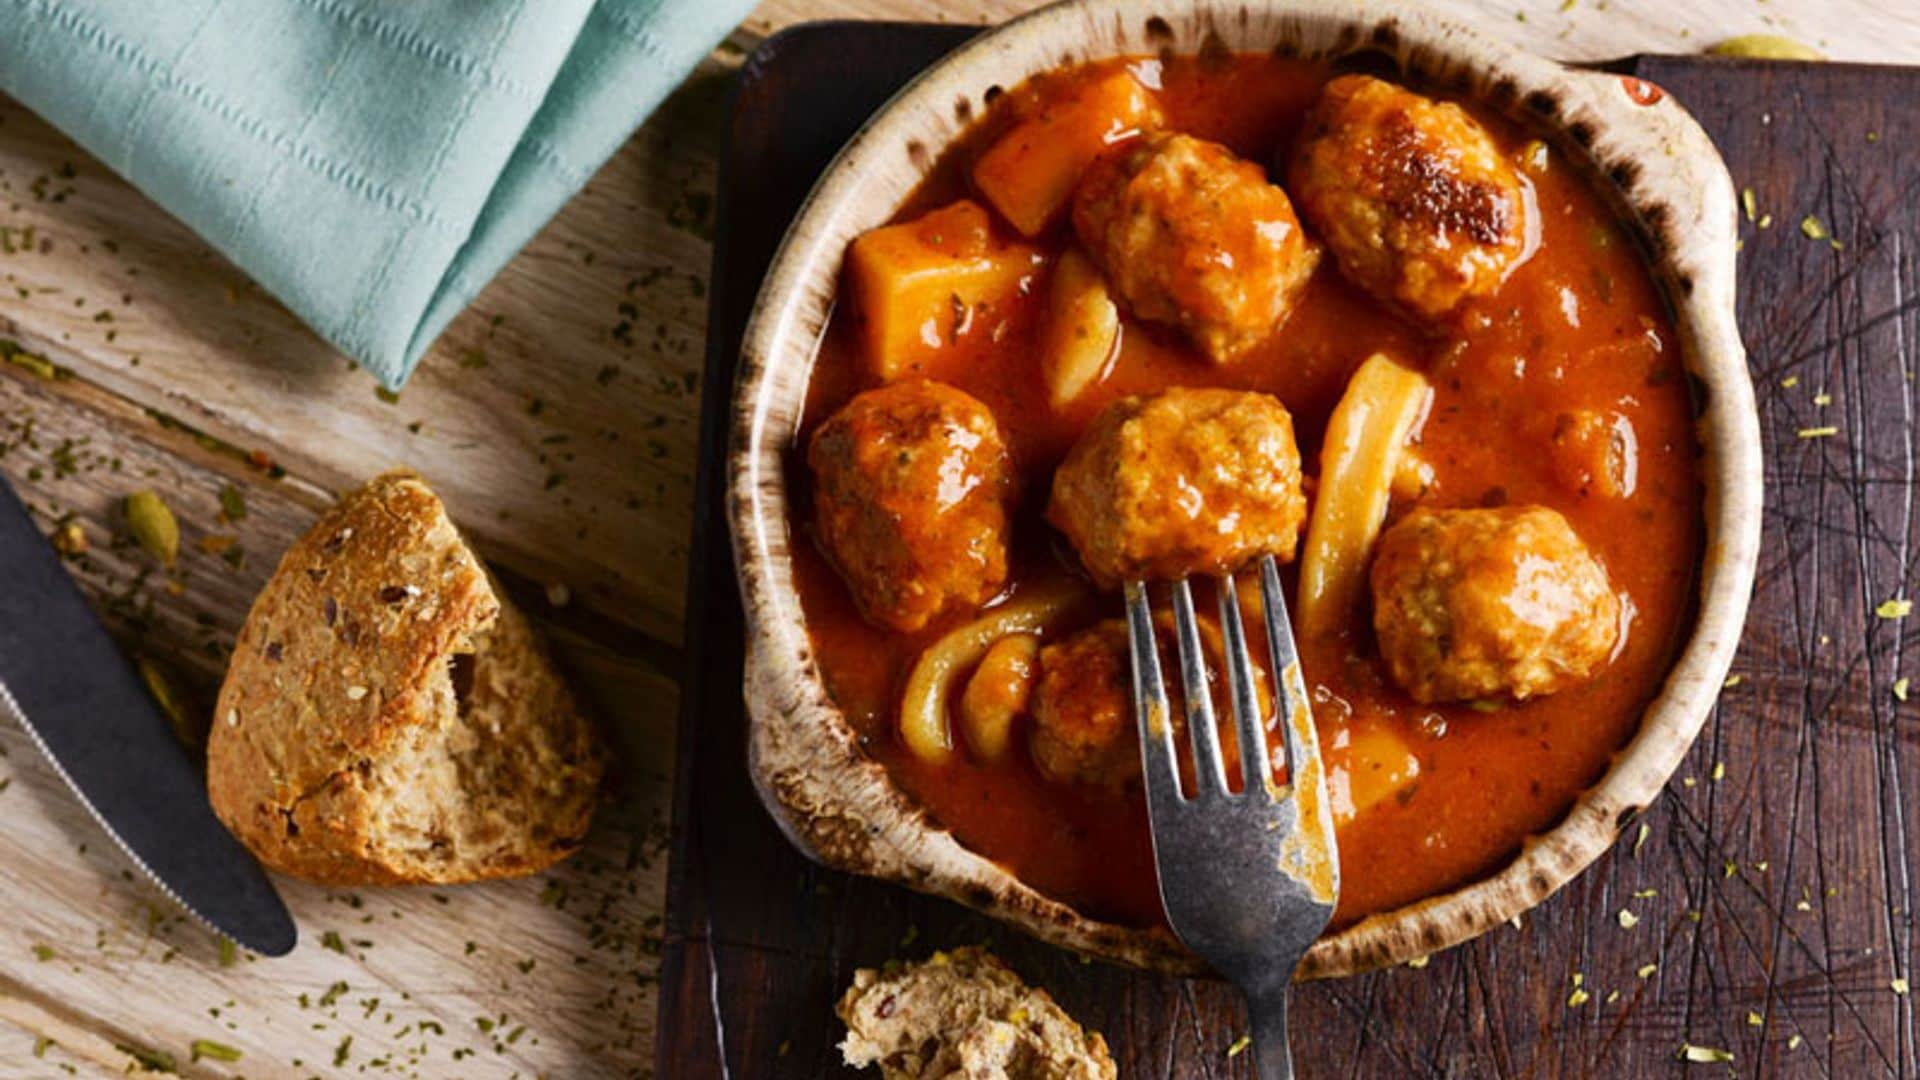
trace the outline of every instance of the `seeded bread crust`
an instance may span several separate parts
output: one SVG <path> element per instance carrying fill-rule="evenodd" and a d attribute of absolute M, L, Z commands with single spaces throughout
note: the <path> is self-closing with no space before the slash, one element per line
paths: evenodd
<path fill-rule="evenodd" d="M 526 622 L 502 600 L 433 492 L 410 471 L 386 473 L 341 501 L 290 549 L 253 606 L 236 646 L 217 705 L 207 751 L 211 805 L 230 830 L 268 866 L 300 878 L 333 885 L 449 883 L 532 873 L 568 855 L 586 832 L 602 767 L 593 733 Z M 475 739 L 465 718 L 476 716 L 497 735 L 514 710 L 548 729 L 530 766 L 547 770 L 531 788 L 534 805 L 492 811 L 479 843 L 467 843 L 477 793 L 448 780 L 492 779 L 484 760 L 522 750 Z M 395 768 L 457 736 L 465 742 L 459 770 L 445 754 L 439 773 Z M 471 686 L 455 689 L 457 656 Z M 500 832 L 517 826 L 539 842 Z"/>

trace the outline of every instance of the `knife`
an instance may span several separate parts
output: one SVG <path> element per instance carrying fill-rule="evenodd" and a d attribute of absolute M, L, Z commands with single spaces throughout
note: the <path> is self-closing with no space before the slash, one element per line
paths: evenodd
<path fill-rule="evenodd" d="M 211 928 L 254 952 L 277 957 L 292 951 L 297 937 L 293 920 L 263 871 L 212 812 L 202 776 L 134 669 L 110 638 L 16 494 L 0 478 L 0 710 L 21 724 L 106 832 L 166 894 Z"/>

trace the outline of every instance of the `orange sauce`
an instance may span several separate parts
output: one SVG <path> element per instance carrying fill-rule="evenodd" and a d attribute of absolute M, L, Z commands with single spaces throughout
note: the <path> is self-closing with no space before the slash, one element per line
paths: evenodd
<path fill-rule="evenodd" d="M 1209 364 L 1178 339 L 1128 320 L 1114 373 L 1059 415 L 1049 406 L 1033 343 L 1042 296 L 1029 296 L 1011 306 L 1002 333 L 964 336 L 924 374 L 957 385 L 993 409 L 1023 482 L 1014 527 L 1014 588 L 1066 574 L 1073 559 L 1042 519 L 1051 473 L 1094 413 L 1114 398 L 1181 385 L 1219 385 L 1273 393 L 1293 412 L 1304 460 L 1313 472 L 1327 416 L 1357 364 L 1378 350 L 1427 372 L 1436 394 L 1420 436 L 1421 455 L 1435 470 L 1428 506 L 1540 503 L 1561 511 L 1599 558 L 1632 616 L 1616 658 L 1590 683 L 1496 711 L 1415 704 L 1385 677 L 1363 612 L 1342 636 L 1302 645 L 1317 725 L 1337 787 L 1347 783 L 1353 737 L 1384 729 L 1413 751 L 1412 781 L 1340 825 L 1342 879 L 1336 926 L 1456 887 L 1499 868 L 1528 837 L 1555 824 L 1634 732 L 1687 630 L 1701 541 L 1701 495 L 1688 387 L 1670 317 L 1636 244 L 1578 170 L 1556 153 L 1545 171 L 1532 174 L 1541 246 L 1476 310 L 1487 316 L 1438 333 L 1414 325 L 1344 281 L 1326 258 L 1285 326 L 1252 354 L 1227 367 Z M 919 651 L 968 615 L 905 636 L 861 621 L 843 585 L 811 543 L 811 491 L 802 453 L 786 461 L 793 492 L 796 577 L 811 637 L 830 689 L 871 752 L 957 838 L 1038 889 L 1095 916 L 1143 926 L 1161 921 L 1143 798 L 1136 787 L 1119 796 L 1046 782 L 1022 752 L 989 767 L 964 758 L 937 767 L 914 759 L 896 737 L 899 691 Z M 1125 61 L 1158 92 L 1168 127 L 1211 139 L 1273 169 L 1328 70 L 1319 65 L 1258 55 Z M 1612 409 L 1630 419 L 1638 438 L 1638 486 L 1626 498 L 1578 497 L 1556 482 L 1548 451 L 1557 413 L 1570 408 Z M 1012 92 L 945 156 L 896 221 L 967 195 L 966 168 L 1007 120 L 1008 105 L 1064 92 L 1122 61 L 1051 72 Z M 842 304 L 825 336 L 810 387 L 802 446 L 816 424 L 873 380 L 855 345 L 855 323 Z M 1511 159 L 1530 136 L 1503 118 L 1466 103 Z M 1040 242 L 1050 252 L 1066 247 L 1069 230 L 1059 225 Z M 1106 597 L 1088 618 L 1120 614 L 1119 597 Z"/>

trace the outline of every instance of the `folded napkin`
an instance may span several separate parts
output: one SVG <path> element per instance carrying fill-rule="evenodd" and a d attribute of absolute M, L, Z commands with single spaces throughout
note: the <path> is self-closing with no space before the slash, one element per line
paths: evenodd
<path fill-rule="evenodd" d="M 751 7 L 750 0 L 0 0 L 0 87 L 46 118 L 204 237 L 331 342 L 396 389 L 447 323 L 624 141 L 644 117 Z"/>

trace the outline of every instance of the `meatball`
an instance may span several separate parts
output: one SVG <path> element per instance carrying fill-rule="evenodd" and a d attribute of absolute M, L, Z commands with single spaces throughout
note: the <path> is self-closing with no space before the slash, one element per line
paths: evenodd
<path fill-rule="evenodd" d="M 1552 693 L 1588 679 L 1609 661 L 1619 633 L 1620 604 L 1601 566 L 1561 514 L 1542 506 L 1413 511 L 1383 534 L 1370 575 L 1379 647 L 1393 679 L 1417 701 L 1428 703 L 1509 696 L 1517 700 Z"/>
<path fill-rule="evenodd" d="M 1132 696 L 1131 656 L 1128 626 L 1124 619 L 1109 619 L 1039 650 L 1039 676 L 1032 693 L 1030 751 L 1040 772 L 1051 781 L 1109 788 L 1124 785 L 1140 776 L 1138 728 Z M 1239 776 L 1240 760 L 1226 689 L 1222 681 L 1224 640 L 1218 626 L 1203 612 L 1196 619 L 1207 663 L 1209 693 L 1220 725 L 1223 757 L 1229 777 Z M 1171 708 L 1176 747 L 1185 747 L 1186 719 L 1174 624 L 1169 613 L 1156 614 L 1156 644 Z M 1266 667 L 1255 657 L 1252 672 L 1263 724 L 1271 721 Z"/>
<path fill-rule="evenodd" d="M 1069 538 L 1091 576 L 1105 588 L 1135 579 L 1175 579 L 1191 574 L 1232 572 L 1265 552 L 1292 560 L 1306 511 L 1300 459 L 1290 414 L 1279 401 L 1265 394 L 1219 389 L 1174 388 L 1150 397 L 1132 397 L 1109 404 L 1095 419 L 1055 474 L 1047 518 Z"/>
<path fill-rule="evenodd" d="M 1214 362 L 1232 361 L 1263 340 L 1284 320 L 1317 263 L 1320 251 L 1307 240 L 1285 191 L 1267 181 L 1264 170 L 1216 144 L 1185 135 L 1160 133 L 1143 137 L 1098 159 L 1086 172 L 1076 193 L 1072 217 L 1078 238 L 1135 318 L 1179 329 Z"/>
<path fill-rule="evenodd" d="M 1527 208 L 1520 179 L 1486 130 L 1458 105 L 1434 101 L 1372 77 L 1349 74 L 1329 81 L 1310 113 L 1291 159 L 1288 182 L 1308 223 L 1333 254 L 1342 273 L 1369 292 L 1430 320 L 1450 314 L 1468 298 L 1491 293 L 1527 251 Z"/>
<path fill-rule="evenodd" d="M 1015 484 L 1009 458 L 993 415 L 985 405 L 958 389 L 925 379 L 891 383 L 857 395 L 824 423 L 812 438 L 807 458 L 814 475 L 818 543 L 845 581 L 864 618 L 877 625 L 903 632 L 914 632 L 949 610 L 978 608 L 1001 591 L 1008 573 L 1008 517 Z"/>
<path fill-rule="evenodd" d="M 1031 754 L 1042 775 L 1055 782 L 1114 787 L 1134 779 L 1140 774 L 1140 753 L 1131 694 L 1131 674 L 1128 629 L 1125 620 L 1110 619 L 1039 651 L 1039 676 L 1031 702 L 1034 723 L 1029 741 Z"/>

